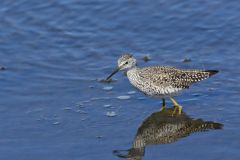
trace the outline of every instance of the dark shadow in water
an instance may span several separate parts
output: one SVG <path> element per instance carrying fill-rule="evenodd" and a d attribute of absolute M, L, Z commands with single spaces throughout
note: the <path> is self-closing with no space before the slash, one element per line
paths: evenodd
<path fill-rule="evenodd" d="M 103 79 L 98 79 L 96 80 L 100 83 L 111 83 L 117 81 L 110 78 L 109 80 Z"/>
<path fill-rule="evenodd" d="M 113 150 L 113 154 L 121 158 L 125 158 L 131 160 L 141 160 L 144 156 L 145 148 L 147 145 L 166 144 L 175 142 L 180 139 L 188 136 L 192 133 L 197 132 L 208 131 L 212 129 L 222 129 L 223 124 L 213 122 L 209 121 L 204 121 L 201 119 L 194 119 L 190 117 L 184 112 L 180 115 L 173 115 L 174 106 L 173 108 L 165 109 L 159 112 L 154 113 L 146 119 L 138 129 L 137 133 L 134 140 L 132 148 L 128 150 Z"/>
<path fill-rule="evenodd" d="M 6 70 L 6 67 L 2 66 L 0 66 L 0 72 L 2 70 Z"/>

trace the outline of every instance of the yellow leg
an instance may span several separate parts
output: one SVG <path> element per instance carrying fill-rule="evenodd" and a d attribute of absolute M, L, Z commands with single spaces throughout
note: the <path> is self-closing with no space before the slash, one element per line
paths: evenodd
<path fill-rule="evenodd" d="M 165 100 L 166 99 L 162 98 L 162 110 L 165 110 L 166 109 L 166 105 Z"/>
<path fill-rule="evenodd" d="M 178 114 L 181 114 L 182 110 L 182 106 L 179 105 L 174 99 L 170 97 L 170 98 L 173 103 L 175 108 L 173 114 L 177 111 L 175 110 L 178 109 Z"/>

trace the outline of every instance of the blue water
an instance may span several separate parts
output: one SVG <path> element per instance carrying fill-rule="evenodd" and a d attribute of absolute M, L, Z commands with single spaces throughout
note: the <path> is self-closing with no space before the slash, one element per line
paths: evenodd
<path fill-rule="evenodd" d="M 55 159 L 64 160 L 94 160 L 118 159 L 115 150 L 127 150 L 131 148 L 139 127 L 152 113 L 159 112 L 161 107 L 161 100 L 149 98 L 134 89 L 123 74 L 119 73 L 114 77 L 115 81 L 109 84 L 99 82 L 98 80 L 105 78 L 116 65 L 117 58 L 124 52 L 131 52 L 138 60 L 139 66 L 158 65 L 168 65 L 180 68 L 216 69 L 220 70 L 219 74 L 192 87 L 177 99 L 186 114 L 193 119 L 201 119 L 223 124 L 223 129 L 204 132 L 195 132 L 172 143 L 164 144 L 147 145 L 141 158 L 150 160 L 154 159 L 173 160 L 199 159 L 214 160 L 235 160 L 240 158 L 240 127 L 240 104 L 239 100 L 240 92 L 239 77 L 240 47 L 239 43 L 240 31 L 240 8 L 239 1 L 231 0 L 193 1 L 189 0 L 181 1 L 171 0 L 145 1 L 129 0 L 115 1 L 105 0 L 101 1 L 79 0 L 1 0 L 0 5 L 0 66 L 7 68 L 0 71 L 0 159 L 9 160 L 30 160 L 34 159 L 49 160 Z M 149 55 L 152 60 L 146 63 L 142 59 L 145 55 Z M 192 61 L 185 63 L 181 62 L 186 58 Z M 126 99 L 118 99 L 117 96 L 125 96 Z M 129 95 L 129 91 L 137 91 Z M 168 108 L 172 105 L 168 100 Z"/>

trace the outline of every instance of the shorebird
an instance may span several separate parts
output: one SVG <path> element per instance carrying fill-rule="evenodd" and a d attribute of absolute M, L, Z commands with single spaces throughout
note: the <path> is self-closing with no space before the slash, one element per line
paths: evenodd
<path fill-rule="evenodd" d="M 184 90 L 189 88 L 193 84 L 208 78 L 217 73 L 217 70 L 184 70 L 166 66 L 157 66 L 147 67 L 141 68 L 137 67 L 137 60 L 130 54 L 123 54 L 117 61 L 118 64 L 116 69 L 107 77 L 107 81 L 115 74 L 119 71 L 126 71 L 129 80 L 131 84 L 146 95 L 154 97 L 162 98 L 162 110 L 166 107 L 165 99 L 168 98 L 172 101 L 175 107 L 180 115 L 183 108 L 172 98 L 178 95 Z"/>

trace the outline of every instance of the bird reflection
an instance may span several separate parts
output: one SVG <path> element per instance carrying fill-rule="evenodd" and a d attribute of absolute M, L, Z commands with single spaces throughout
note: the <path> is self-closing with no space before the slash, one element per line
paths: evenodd
<path fill-rule="evenodd" d="M 154 113 L 146 119 L 138 129 L 137 133 L 134 140 L 132 148 L 128 150 L 114 150 L 113 153 L 117 156 L 121 158 L 125 158 L 131 160 L 141 160 L 144 155 L 145 148 L 147 145 L 162 144 L 166 144 L 175 142 L 180 139 L 188 136 L 192 133 L 197 132 L 207 131 L 213 129 L 220 129 L 224 126 L 222 124 L 209 121 L 204 121 L 201 119 L 194 119 L 190 117 L 184 112 L 181 114 L 174 114 L 174 107 L 167 109 L 166 108 L 159 112 Z"/>

